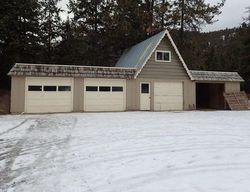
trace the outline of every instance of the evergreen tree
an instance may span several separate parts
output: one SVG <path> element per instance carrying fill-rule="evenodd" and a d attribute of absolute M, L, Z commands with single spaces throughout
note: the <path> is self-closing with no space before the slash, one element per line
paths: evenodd
<path fill-rule="evenodd" d="M 84 54 L 84 60 L 81 62 L 85 65 L 100 65 L 101 62 L 103 62 L 103 56 L 102 52 L 105 48 L 102 43 L 102 39 L 104 35 L 102 32 L 103 31 L 102 14 L 103 14 L 102 10 L 106 5 L 107 1 L 97 0 L 91 0 L 87 1 L 83 0 L 70 0 L 69 5 L 70 12 L 74 14 L 73 22 L 76 27 L 76 35 L 79 41 L 84 41 L 86 48 Z"/>
<path fill-rule="evenodd" d="M 40 49 L 38 36 L 39 32 L 39 14 L 40 6 L 37 0 L 6 0 L 1 2 L 0 9 L 0 82 L 1 80 L 0 87 L 9 87 L 9 78 L 7 77 L 7 73 L 10 69 L 14 62 L 34 62 L 39 60 L 38 55 Z"/>
<path fill-rule="evenodd" d="M 44 61 L 49 63 L 53 62 L 53 54 L 55 45 L 58 43 L 60 35 L 61 35 L 61 27 L 62 27 L 61 23 L 61 19 L 59 15 L 61 11 L 61 10 L 58 6 L 58 2 L 61 0 L 40 0 L 41 7 L 40 18 L 40 34 L 41 42 L 44 47 L 43 59 Z"/>
<path fill-rule="evenodd" d="M 62 24 L 62 31 L 61 36 L 62 40 L 61 41 L 55 48 L 55 56 L 56 54 L 55 62 L 58 63 L 62 64 L 66 64 L 83 65 L 85 60 L 84 55 L 86 51 L 87 46 L 83 40 L 78 38 L 77 37 L 75 33 L 76 33 L 75 27 L 68 17 L 68 19 Z"/>
<path fill-rule="evenodd" d="M 113 45 L 116 47 L 115 50 L 121 51 L 144 39 L 145 39 L 148 26 L 149 26 L 147 21 L 148 17 L 147 14 L 144 9 L 142 3 L 138 3 L 138 1 L 130 0 L 125 1 L 123 0 L 117 0 L 117 5 L 115 8 L 114 16 L 112 18 L 112 30 L 114 30 L 110 33 L 110 39 L 112 34 L 113 38 Z"/>
<path fill-rule="evenodd" d="M 245 19 L 245 20 L 247 24 L 246 26 L 242 26 L 243 30 L 244 30 L 244 34 L 241 34 L 241 36 L 243 44 L 243 49 L 241 57 L 242 57 L 242 63 L 240 67 L 241 72 L 244 77 L 248 82 L 250 84 L 250 7 L 248 7 L 247 10 L 248 15 Z M 250 85 L 248 85 L 249 89 L 250 87 Z"/>
<path fill-rule="evenodd" d="M 199 31 L 202 26 L 206 24 L 211 24 L 215 21 L 213 20 L 215 16 L 221 14 L 220 9 L 224 6 L 225 0 L 223 0 L 215 5 L 210 5 L 210 3 L 206 3 L 205 0 L 178 0 L 180 1 L 175 1 L 173 5 L 173 15 L 172 15 L 174 26 L 180 29 L 180 34 L 179 47 L 183 47 L 182 46 L 184 42 L 184 30 L 186 30 Z"/>

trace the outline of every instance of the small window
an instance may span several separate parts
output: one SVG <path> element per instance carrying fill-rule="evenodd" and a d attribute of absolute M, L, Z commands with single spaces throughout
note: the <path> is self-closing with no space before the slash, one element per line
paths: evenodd
<path fill-rule="evenodd" d="M 162 52 L 156 52 L 156 59 L 157 61 L 161 61 L 162 59 Z"/>
<path fill-rule="evenodd" d="M 86 91 L 93 92 L 94 92 L 98 91 L 98 87 L 96 86 L 86 86 Z"/>
<path fill-rule="evenodd" d="M 141 86 L 141 93 L 149 93 L 149 84 L 147 83 L 142 83 Z"/>
<path fill-rule="evenodd" d="M 117 87 L 112 87 L 112 92 L 123 92 L 123 87 L 115 86 Z"/>
<path fill-rule="evenodd" d="M 44 86 L 43 90 L 46 91 L 56 91 L 57 89 L 57 87 L 55 86 Z"/>
<path fill-rule="evenodd" d="M 28 91 L 42 91 L 42 86 L 33 85 L 29 85 L 31 86 L 28 86 Z"/>
<path fill-rule="evenodd" d="M 58 91 L 71 91 L 71 86 L 58 86 Z"/>
<path fill-rule="evenodd" d="M 110 92 L 111 88 L 108 86 L 100 86 L 99 89 L 100 92 Z"/>
<path fill-rule="evenodd" d="M 156 51 L 156 56 L 155 57 L 156 61 L 163 62 L 170 62 L 171 60 L 171 52 L 169 51 Z"/>
<path fill-rule="evenodd" d="M 164 61 L 170 61 L 170 52 L 165 52 L 163 53 L 164 57 L 164 59 L 163 57 Z"/>

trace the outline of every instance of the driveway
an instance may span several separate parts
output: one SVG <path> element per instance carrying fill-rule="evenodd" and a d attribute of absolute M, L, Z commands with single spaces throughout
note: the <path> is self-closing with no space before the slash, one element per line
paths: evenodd
<path fill-rule="evenodd" d="M 175 192 L 220 192 L 224 191 L 231 192 L 249 192 L 250 186 L 250 111 L 239 112 L 225 111 L 204 112 L 194 111 L 192 112 L 135 112 L 113 113 L 82 113 L 39 115 L 16 115 L 0 116 L 0 191 L 33 192 L 120 192 L 164 192 L 168 191 Z"/>

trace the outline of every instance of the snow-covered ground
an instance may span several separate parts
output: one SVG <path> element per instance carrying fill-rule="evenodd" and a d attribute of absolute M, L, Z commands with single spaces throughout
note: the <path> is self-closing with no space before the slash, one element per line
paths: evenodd
<path fill-rule="evenodd" d="M 135 112 L 113 113 L 79 113 L 65 114 L 0 116 L 0 191 L 34 192 L 162 192 L 250 192 L 250 112 L 245 111 L 239 112 L 225 111 L 203 112 L 195 111 L 193 112 Z"/>

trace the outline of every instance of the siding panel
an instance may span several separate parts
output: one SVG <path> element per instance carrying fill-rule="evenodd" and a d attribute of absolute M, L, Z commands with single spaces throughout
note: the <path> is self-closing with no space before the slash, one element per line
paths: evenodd
<path fill-rule="evenodd" d="M 127 80 L 126 83 L 126 110 L 130 111 L 131 110 L 139 110 L 139 98 L 140 94 L 139 91 L 138 84 L 137 80 L 133 79 L 134 80 Z"/>
<path fill-rule="evenodd" d="M 24 112 L 25 104 L 25 77 L 13 76 L 12 75 L 11 86 L 11 103 L 10 112 L 13 113 L 20 113 Z"/>
<path fill-rule="evenodd" d="M 226 82 L 225 85 L 225 92 L 228 93 L 235 92 L 239 92 L 240 90 L 240 83 L 238 82 Z"/>
<path fill-rule="evenodd" d="M 187 110 L 192 110 L 196 109 L 196 83 L 191 81 L 187 81 L 189 80 L 185 81 L 184 82 L 184 109 Z"/>
<path fill-rule="evenodd" d="M 74 97 L 73 102 L 73 111 L 78 112 L 84 111 L 83 110 L 84 94 L 84 78 L 74 78 L 74 88 L 73 99 Z"/>

